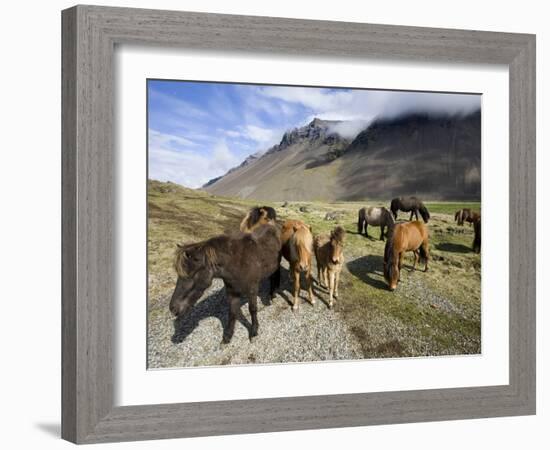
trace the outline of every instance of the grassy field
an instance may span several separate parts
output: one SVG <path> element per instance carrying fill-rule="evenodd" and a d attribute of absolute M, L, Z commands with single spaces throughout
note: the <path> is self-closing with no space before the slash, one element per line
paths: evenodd
<path fill-rule="evenodd" d="M 428 273 L 409 270 L 413 260 L 412 254 L 407 256 L 400 283 L 394 293 L 388 290 L 382 272 L 384 242 L 379 241 L 380 229 L 369 227 L 369 239 L 356 233 L 357 210 L 365 205 L 376 206 L 381 202 L 291 202 L 284 208 L 281 202 L 265 203 L 275 208 L 280 219 L 294 218 L 300 219 L 311 225 L 315 234 L 329 231 L 337 225 L 342 225 L 347 232 L 345 248 L 346 265 L 341 276 L 340 297 L 336 303 L 334 313 L 343 321 L 360 343 L 364 358 L 470 354 L 481 353 L 481 268 L 480 255 L 472 253 L 473 230 L 468 224 L 461 228 L 454 223 L 454 211 L 467 206 L 479 211 L 480 203 L 426 203 L 433 219 L 429 222 L 431 262 Z M 247 210 L 258 202 L 213 196 L 203 192 L 184 188 L 175 184 L 150 181 L 148 196 L 148 271 L 149 275 L 148 310 L 150 319 L 166 313 L 167 301 L 175 285 L 175 274 L 172 266 L 175 243 L 197 241 L 228 231 L 235 231 Z M 338 221 L 324 220 L 327 212 L 340 212 Z M 317 290 L 320 299 L 326 301 L 327 293 Z M 408 219 L 408 214 L 400 213 L 400 220 Z"/>

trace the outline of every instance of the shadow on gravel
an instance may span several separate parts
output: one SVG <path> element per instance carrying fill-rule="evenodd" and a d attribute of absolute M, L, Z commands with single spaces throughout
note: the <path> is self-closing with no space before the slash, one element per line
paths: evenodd
<path fill-rule="evenodd" d="M 360 257 L 347 263 L 347 267 L 350 273 L 364 282 L 375 288 L 386 290 L 388 289 L 386 283 L 379 279 L 372 276 L 373 274 L 382 275 L 383 277 L 383 257 L 378 255 L 365 255 L 367 256 Z"/>
<path fill-rule="evenodd" d="M 211 317 L 217 318 L 222 324 L 224 335 L 227 330 L 229 315 L 229 306 L 225 299 L 225 290 L 223 287 L 195 305 L 190 312 L 184 317 L 173 320 L 174 330 L 174 334 L 171 339 L 173 344 L 177 344 L 183 342 L 199 325 L 202 320 Z M 241 314 L 237 320 L 246 328 L 249 333 L 251 332 L 251 323 Z M 241 298 L 241 306 L 247 303 L 246 299 Z M 222 335 L 219 336 L 221 342 Z"/>
<path fill-rule="evenodd" d="M 441 244 L 437 244 L 435 248 L 438 250 L 457 253 L 470 253 L 472 252 L 471 248 L 461 244 L 449 243 L 439 243 Z"/>

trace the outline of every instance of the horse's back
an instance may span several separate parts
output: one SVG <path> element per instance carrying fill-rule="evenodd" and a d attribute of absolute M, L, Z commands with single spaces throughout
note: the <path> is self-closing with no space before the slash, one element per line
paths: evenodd
<path fill-rule="evenodd" d="M 410 222 L 400 223 L 395 226 L 394 232 L 395 234 L 395 239 L 398 243 L 401 246 L 408 249 L 415 249 L 428 239 L 428 228 L 423 222 L 417 221 Z"/>

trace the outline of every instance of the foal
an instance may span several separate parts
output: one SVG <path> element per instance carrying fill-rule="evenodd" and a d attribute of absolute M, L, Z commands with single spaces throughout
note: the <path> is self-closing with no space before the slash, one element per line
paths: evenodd
<path fill-rule="evenodd" d="M 345 230 L 339 226 L 330 232 L 330 236 L 325 234 L 316 236 L 314 242 L 314 246 L 317 264 L 318 276 L 320 286 L 328 287 L 329 293 L 329 308 L 332 308 L 334 303 L 333 297 L 338 299 L 338 289 L 340 273 L 344 262 L 344 255 L 343 253 Z"/>
<path fill-rule="evenodd" d="M 313 305 L 316 303 L 313 295 L 312 285 L 311 266 L 313 250 L 313 238 L 310 227 L 303 222 L 298 220 L 287 220 L 283 225 L 281 234 L 282 250 L 282 254 L 290 265 L 290 273 L 293 280 L 293 301 L 292 310 L 298 310 L 298 298 L 300 290 L 300 274 L 305 272 L 306 284 L 306 288 L 308 292 L 309 302 Z"/>

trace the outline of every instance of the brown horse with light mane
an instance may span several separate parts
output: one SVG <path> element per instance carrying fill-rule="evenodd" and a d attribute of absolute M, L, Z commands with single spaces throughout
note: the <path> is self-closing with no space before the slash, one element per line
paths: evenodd
<path fill-rule="evenodd" d="M 311 271 L 313 248 L 313 237 L 311 231 L 311 227 L 299 220 L 288 220 L 283 224 L 281 234 L 282 250 L 282 254 L 290 265 L 290 273 L 293 280 L 293 299 L 292 310 L 298 310 L 298 297 L 300 289 L 300 274 L 304 272 L 306 280 L 306 288 L 308 292 L 309 300 L 312 305 L 316 303 L 313 295 Z"/>
<path fill-rule="evenodd" d="M 243 219 L 240 224 L 240 231 L 249 233 L 261 225 L 268 224 L 275 225 L 276 221 L 276 212 L 274 208 L 267 206 L 256 206 L 249 211 Z"/>
<path fill-rule="evenodd" d="M 330 232 L 330 236 L 325 234 L 316 236 L 314 240 L 314 248 L 316 257 L 318 273 L 318 280 L 320 285 L 328 288 L 329 292 L 329 302 L 328 307 L 332 308 L 334 302 L 333 298 L 338 298 L 338 289 L 340 273 L 344 262 L 344 255 L 343 253 L 345 230 L 339 226 Z"/>
<path fill-rule="evenodd" d="M 424 271 L 428 271 L 429 251 L 428 236 L 429 238 L 428 228 L 425 224 L 419 221 L 412 221 L 414 222 L 399 223 L 391 230 L 385 246 L 383 267 L 384 271 L 384 276 L 389 285 L 391 292 L 395 289 L 400 278 L 400 272 L 405 252 L 413 251 L 415 258 L 413 266 L 413 271 L 421 256 L 425 259 L 425 267 Z"/>
<path fill-rule="evenodd" d="M 464 222 L 469 222 L 470 226 L 480 219 L 480 214 L 468 208 L 463 209 L 459 210 L 455 213 L 455 220 L 459 226 L 463 226 Z"/>

